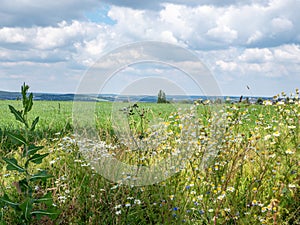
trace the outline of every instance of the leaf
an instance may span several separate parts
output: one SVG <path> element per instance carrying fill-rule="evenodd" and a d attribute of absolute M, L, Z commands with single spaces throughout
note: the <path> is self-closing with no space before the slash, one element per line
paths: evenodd
<path fill-rule="evenodd" d="M 0 223 L 0 225 L 7 225 L 7 223 L 6 222 L 1 220 Z"/>
<path fill-rule="evenodd" d="M 25 145 L 27 144 L 26 140 L 22 135 L 14 134 L 13 134 L 9 132 L 7 132 L 7 136 L 11 138 L 11 139 L 15 141 L 19 144 L 23 144 Z"/>
<path fill-rule="evenodd" d="M 9 158 L 11 159 L 3 157 L 2 158 L 7 164 L 7 170 L 17 170 L 19 172 L 25 172 L 25 169 L 18 165 L 17 160 L 14 158 Z"/>
<path fill-rule="evenodd" d="M 19 207 L 22 209 L 24 217 L 26 221 L 30 221 L 31 219 L 31 212 L 33 207 L 32 202 L 30 198 L 27 198 Z"/>
<path fill-rule="evenodd" d="M 35 128 L 37 123 L 39 122 L 39 117 L 36 117 L 34 121 L 32 123 L 30 131 L 34 131 Z"/>
<path fill-rule="evenodd" d="M 27 92 L 29 88 L 29 86 L 24 83 L 26 82 L 24 82 L 21 88 L 21 92 L 23 100 L 23 107 L 25 108 L 27 104 Z"/>
<path fill-rule="evenodd" d="M 15 117 L 17 121 L 19 121 L 25 124 L 25 121 L 22 115 L 22 112 L 15 109 L 13 106 L 9 105 L 9 108 L 12 114 L 14 114 Z"/>
<path fill-rule="evenodd" d="M 53 220 L 55 220 L 58 216 L 60 213 L 61 212 L 57 209 L 51 208 L 53 209 L 43 210 L 36 210 L 31 212 L 32 215 L 36 215 L 38 220 L 40 220 L 42 216 L 47 216 Z"/>
<path fill-rule="evenodd" d="M 31 92 L 28 99 L 27 98 L 27 103 L 25 109 L 26 114 L 27 112 L 31 111 L 33 104 L 33 95 Z"/>
<path fill-rule="evenodd" d="M 7 205 L 8 205 L 13 208 L 16 209 L 20 206 L 18 205 L 20 204 L 12 202 L 7 195 L 8 194 L 3 194 L 5 195 L 1 197 L 0 200 L 1 201 Z"/>
<path fill-rule="evenodd" d="M 26 149 L 24 149 L 23 153 L 23 157 L 30 156 L 34 154 L 38 151 L 44 148 L 44 146 L 40 146 L 30 145 L 27 150 L 27 155 L 26 153 Z"/>
<path fill-rule="evenodd" d="M 42 197 L 38 199 L 35 199 L 34 202 L 37 203 L 43 203 L 47 205 L 48 207 L 52 206 L 53 202 L 52 194 L 53 193 L 49 192 L 47 194 Z"/>
<path fill-rule="evenodd" d="M 33 175 L 29 180 L 32 181 L 40 180 L 45 181 L 48 179 L 54 177 L 46 172 L 48 171 L 42 170 L 44 171 L 42 171 L 38 173 Z"/>
<path fill-rule="evenodd" d="M 44 153 L 46 154 L 37 154 L 33 155 L 30 159 L 27 160 L 36 164 L 41 164 L 43 159 L 49 155 L 49 153 Z M 27 165 L 27 162 L 26 163 Z"/>
<path fill-rule="evenodd" d="M 21 192 L 24 193 L 28 192 L 30 195 L 32 192 L 32 188 L 28 183 L 26 179 L 23 179 L 19 181 L 19 187 Z"/>

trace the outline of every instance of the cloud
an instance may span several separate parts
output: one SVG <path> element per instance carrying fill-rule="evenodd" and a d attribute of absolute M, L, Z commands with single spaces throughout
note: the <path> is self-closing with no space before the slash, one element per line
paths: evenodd
<path fill-rule="evenodd" d="M 158 10 L 162 8 L 164 3 L 169 3 L 183 5 L 191 6 L 192 7 L 202 5 L 223 6 L 239 5 L 250 4 L 258 3 L 266 5 L 270 1 L 268 0 L 188 0 L 190 1 L 182 0 L 158 0 L 146 1 L 124 0 L 121 1 L 117 0 L 104 0 L 106 3 L 115 5 L 116 6 L 126 7 L 136 9 L 143 9 Z"/>
<path fill-rule="evenodd" d="M 226 26 L 218 26 L 220 27 L 216 27 L 209 30 L 208 31 L 206 34 L 210 37 L 212 38 L 212 40 L 225 42 L 228 43 L 232 43 L 238 36 L 238 32 L 235 30 L 233 30 Z"/>
<path fill-rule="evenodd" d="M 237 67 L 237 63 L 235 62 L 226 62 L 222 60 L 218 60 L 217 62 L 216 60 L 216 65 L 220 67 L 222 69 L 220 70 L 227 71 L 232 71 L 236 70 Z"/>
<path fill-rule="evenodd" d="M 273 0 L 266 4 L 260 4 L 256 1 L 251 4 L 219 5 L 199 5 L 191 7 L 188 3 L 182 5 L 172 3 L 163 3 L 160 10 L 154 11 L 117 7 L 112 7 L 107 15 L 115 21 L 114 29 L 125 41 L 140 40 L 166 40 L 186 46 L 193 49 L 212 49 L 225 48 L 229 46 L 241 46 L 253 48 L 273 47 L 290 43 L 299 43 L 299 38 L 300 24 L 296 21 L 300 20 L 300 16 L 297 12 L 300 7 L 300 2 L 297 0 Z"/>
<path fill-rule="evenodd" d="M 83 19 L 85 11 L 91 10 L 100 5 L 100 1 L 94 0 L 87 0 L 83 1 L 77 0 L 70 0 L 50 1 L 28 0 L 2 0 L 0 10 L 0 27 L 17 27 L 46 26 L 55 24 L 64 20 L 67 21 L 71 21 L 77 19 Z"/>
<path fill-rule="evenodd" d="M 273 54 L 271 51 L 271 50 L 265 48 L 261 49 L 257 48 L 253 48 L 251 49 L 247 49 L 243 52 L 244 53 L 237 58 L 242 62 L 254 63 L 258 63 L 267 62 L 273 60 Z"/>
<path fill-rule="evenodd" d="M 245 83 L 249 83 L 249 78 L 256 79 L 252 84 L 261 79 L 270 79 L 274 77 L 281 79 L 293 77 L 299 80 L 300 68 L 300 27 L 299 0 L 270 0 L 266 1 L 252 0 L 238 0 L 223 1 L 193 0 L 189 1 L 177 0 L 154 1 L 112 0 L 106 0 L 106 3 L 94 0 L 81 1 L 77 0 L 69 0 L 42 2 L 35 0 L 27 1 L 13 0 L 5 0 L 1 2 L 0 15 L 0 66 L 1 88 L 6 87 L 8 78 L 22 82 L 22 77 L 26 76 L 28 80 L 33 79 L 41 81 L 50 77 L 54 88 L 54 80 L 62 80 L 58 87 L 69 86 L 60 90 L 71 90 L 76 86 L 79 76 L 103 54 L 118 47 L 129 43 L 148 40 L 163 41 L 179 45 L 195 52 L 213 72 L 220 82 L 226 86 L 230 92 L 229 81 L 242 82 L 245 78 Z M 98 18 L 86 18 L 86 14 L 95 17 L 100 10 L 103 15 Z M 6 82 L 1 81 L 6 75 Z M 163 58 L 165 53 L 160 51 Z M 13 86 L 13 81 L 8 84 Z"/>
<path fill-rule="evenodd" d="M 209 58 L 217 60 L 216 61 L 215 66 L 210 67 L 214 72 L 216 74 L 228 74 L 230 71 L 230 76 L 235 77 L 245 77 L 249 76 L 253 78 L 261 77 L 279 77 L 286 78 L 293 74 L 300 78 L 299 74 L 300 72 L 300 46 L 292 44 L 290 45 L 285 45 L 272 48 L 265 48 L 261 49 L 257 48 L 252 48 L 241 51 L 237 49 L 234 49 L 230 51 L 220 51 L 223 53 L 221 55 L 219 51 L 209 53 L 207 53 Z M 217 52 L 219 52 L 219 60 L 215 59 Z"/>

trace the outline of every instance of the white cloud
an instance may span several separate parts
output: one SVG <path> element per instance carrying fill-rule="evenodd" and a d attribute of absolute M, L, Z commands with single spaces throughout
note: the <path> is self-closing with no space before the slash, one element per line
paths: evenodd
<path fill-rule="evenodd" d="M 293 23 L 289 20 L 285 18 L 278 17 L 278 18 L 271 19 L 273 20 L 271 22 L 273 30 L 276 32 L 282 32 L 287 31 L 287 32 L 293 28 Z"/>
<path fill-rule="evenodd" d="M 255 31 L 248 39 L 246 42 L 246 44 L 251 45 L 251 44 L 255 44 L 256 42 L 261 40 L 263 38 L 263 34 L 259 31 Z"/>
<path fill-rule="evenodd" d="M 237 63 L 235 62 L 226 62 L 222 60 L 218 60 L 217 62 L 216 60 L 216 65 L 220 67 L 222 69 L 220 70 L 227 71 L 233 71 L 237 69 Z"/>
<path fill-rule="evenodd" d="M 1 85 L 8 85 L 2 81 L 2 77 L 12 75 L 21 79 L 22 72 L 32 79 L 49 77 L 53 80 L 62 78 L 69 81 L 64 83 L 70 87 L 76 86 L 76 80 L 85 69 L 90 66 L 104 53 L 122 45 L 133 42 L 147 40 L 153 40 L 174 43 L 198 52 L 206 64 L 222 82 L 248 77 L 264 78 L 269 77 L 286 78 L 293 75 L 294 77 L 300 74 L 300 27 L 299 0 L 273 0 L 265 1 L 253 0 L 249 1 L 243 0 L 217 1 L 199 0 L 133 1 L 129 0 L 119 1 L 115 0 L 105 1 L 115 5 L 107 8 L 107 17 L 115 23 L 95 22 L 90 22 L 83 16 L 88 12 L 99 9 L 100 2 L 95 0 L 80 1 L 76 0 L 68 0 L 44 2 L 36 0 L 27 1 L 5 0 L 1 2 L 0 15 L 0 62 L 3 67 L 0 71 Z"/>
<path fill-rule="evenodd" d="M 222 42 L 231 43 L 236 39 L 237 39 L 238 35 L 237 31 L 235 30 L 233 30 L 226 26 L 219 26 L 221 27 L 216 27 L 212 29 L 208 30 L 207 35 L 213 39 L 214 40 Z"/>
<path fill-rule="evenodd" d="M 83 1 L 77 0 L 69 0 L 51 1 L 29 0 L 2 0 L 0 10 L 0 27 L 8 26 L 13 27 L 20 26 L 24 27 L 39 26 L 45 26 L 52 25 L 64 20 L 69 21 L 76 19 L 80 19 L 84 18 L 84 14 L 87 10 L 91 10 L 95 7 L 100 6 L 100 2 L 96 0 L 87 0 Z"/>
<path fill-rule="evenodd" d="M 243 62 L 254 63 L 260 63 L 269 61 L 273 60 L 273 54 L 269 49 L 265 48 L 261 49 L 255 48 L 251 49 L 246 49 L 243 53 L 243 54 L 238 57 L 239 60 Z"/>
<path fill-rule="evenodd" d="M 276 59 L 278 61 L 282 63 L 295 64 L 300 64 L 300 46 L 292 44 L 293 45 L 285 45 L 280 48 L 274 50 L 274 56 Z"/>

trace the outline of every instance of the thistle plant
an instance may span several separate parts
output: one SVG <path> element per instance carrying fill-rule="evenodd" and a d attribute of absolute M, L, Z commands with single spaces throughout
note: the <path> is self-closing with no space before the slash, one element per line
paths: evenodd
<path fill-rule="evenodd" d="M 0 198 L 0 208 L 9 207 L 14 210 L 19 224 L 31 224 L 35 220 L 39 220 L 43 217 L 46 216 L 53 220 L 57 218 L 59 212 L 53 205 L 52 193 L 44 191 L 39 188 L 41 184 L 46 182 L 46 180 L 52 177 L 46 169 L 37 168 L 50 153 L 39 154 L 38 152 L 43 149 L 44 146 L 36 146 L 32 139 L 32 134 L 36 127 L 39 121 L 39 117 L 37 117 L 30 123 L 28 119 L 28 114 L 31 110 L 33 105 L 33 93 L 27 94 L 29 86 L 24 83 L 21 89 L 23 107 L 22 110 L 17 110 L 11 104 L 9 107 L 10 111 L 18 122 L 22 123 L 23 129 L 18 133 L 7 132 L 7 137 L 17 144 L 18 148 L 10 153 L 14 156 L 10 158 L 6 157 L 2 157 L 2 159 L 6 165 L 6 170 L 15 172 L 16 176 L 16 180 L 12 183 L 16 188 L 16 193 L 9 193 L 2 187 L 3 194 Z M 0 222 L 5 223 L 0 217 Z"/>

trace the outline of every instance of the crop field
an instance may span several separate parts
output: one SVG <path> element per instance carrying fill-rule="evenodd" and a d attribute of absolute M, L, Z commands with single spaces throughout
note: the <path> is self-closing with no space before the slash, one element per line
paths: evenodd
<path fill-rule="evenodd" d="M 73 102 L 58 102 L 34 101 L 30 109 L 30 95 L 24 105 L 21 101 L 0 101 L 0 184 L 0 224 L 158 224 L 300 224 L 300 103 L 297 92 L 288 98 L 283 92 L 279 101 L 266 101 L 261 105 L 252 105 L 243 103 L 227 104 L 196 103 L 191 104 L 122 103 L 100 102 L 95 103 L 95 124 L 99 141 L 83 143 L 75 132 L 72 118 Z M 170 171 L 161 170 L 162 174 L 158 174 L 137 185 L 135 174 L 126 174 L 113 181 L 101 175 L 101 168 L 97 162 L 108 155 L 128 164 L 147 167 L 155 165 L 161 161 L 170 158 L 176 159 Z M 166 172 L 173 174 L 157 182 L 150 182 Z M 86 102 L 81 104 L 94 104 Z"/>

